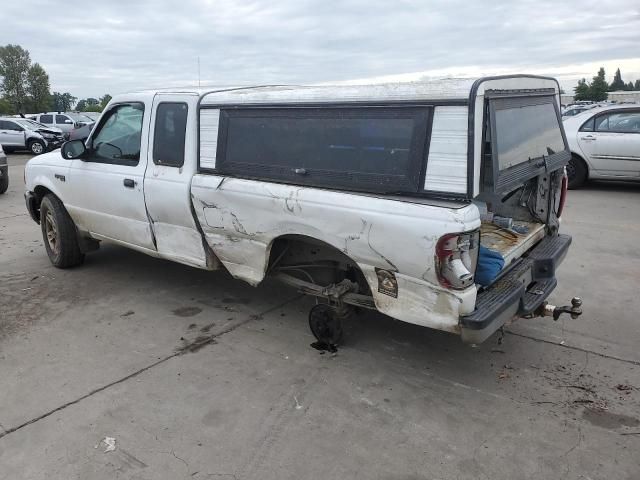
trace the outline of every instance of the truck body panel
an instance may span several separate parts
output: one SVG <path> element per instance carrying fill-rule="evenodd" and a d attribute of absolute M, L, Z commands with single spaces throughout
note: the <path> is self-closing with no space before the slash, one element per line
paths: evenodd
<path fill-rule="evenodd" d="M 195 210 L 210 247 L 233 276 L 256 286 L 264 279 L 273 242 L 281 236 L 296 235 L 318 240 L 344 253 L 356 262 L 365 276 L 379 310 L 401 320 L 422 325 L 437 323 L 438 328 L 454 331 L 457 325 L 457 315 L 472 312 L 475 299 L 475 287 L 462 291 L 452 292 L 440 287 L 435 273 L 433 252 L 435 244 L 443 234 L 474 230 L 480 227 L 479 213 L 474 205 L 457 208 L 445 208 L 365 195 L 210 175 L 195 175 L 192 184 L 192 194 Z M 377 269 L 393 272 L 398 283 L 397 299 L 379 291 Z"/>

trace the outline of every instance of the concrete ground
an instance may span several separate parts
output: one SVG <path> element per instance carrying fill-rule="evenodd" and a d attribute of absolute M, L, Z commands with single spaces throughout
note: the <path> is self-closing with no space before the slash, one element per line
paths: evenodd
<path fill-rule="evenodd" d="M 457 337 L 405 324 L 368 312 L 349 323 L 345 345 L 334 356 L 311 349 L 306 317 L 311 301 L 274 282 L 254 289 L 221 273 L 207 273 L 109 245 L 90 255 L 80 269 L 56 270 L 48 262 L 38 226 L 31 221 L 24 208 L 22 171 L 28 155 L 10 155 L 11 186 L 7 194 L 0 196 L 0 479 L 352 479 L 640 479 L 640 293 L 640 186 L 596 184 L 570 193 L 562 229 L 575 237 L 573 246 L 559 273 L 559 285 L 551 300 L 564 305 L 574 294 L 583 297 L 585 314 L 578 320 L 523 320 L 510 327 L 501 345 L 495 337 L 475 349 L 462 344 Z M 115 437 L 115 451 L 105 453 L 104 437 Z"/>

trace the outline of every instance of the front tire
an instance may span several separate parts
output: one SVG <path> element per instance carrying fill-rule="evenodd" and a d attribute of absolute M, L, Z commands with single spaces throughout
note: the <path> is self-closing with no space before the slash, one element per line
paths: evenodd
<path fill-rule="evenodd" d="M 44 153 L 46 148 L 44 143 L 42 141 L 38 140 L 34 140 L 30 141 L 28 146 L 31 153 L 35 155 L 39 155 L 43 153 Z"/>
<path fill-rule="evenodd" d="M 587 167 L 583 160 L 575 156 L 572 156 L 567 165 L 568 187 L 570 189 L 577 189 L 581 187 L 585 184 L 588 177 L 588 172 Z"/>
<path fill-rule="evenodd" d="M 76 227 L 61 201 L 52 194 L 48 194 L 43 199 L 40 206 L 40 221 L 42 233 L 46 251 L 50 260 L 53 265 L 59 268 L 68 268 L 82 264 L 84 260 L 84 256 L 79 247 Z"/>

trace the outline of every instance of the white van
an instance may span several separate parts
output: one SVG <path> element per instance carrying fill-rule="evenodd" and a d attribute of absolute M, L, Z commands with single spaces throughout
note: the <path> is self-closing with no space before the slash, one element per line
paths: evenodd
<path fill-rule="evenodd" d="M 34 158 L 26 166 L 27 205 L 34 220 L 40 223 L 48 255 L 55 266 L 68 267 L 81 263 L 85 254 L 104 240 L 202 269 L 224 268 L 234 277 L 255 285 L 271 275 L 325 301 L 310 312 L 311 329 L 320 340 L 335 344 L 341 336 L 340 322 L 354 307 L 374 309 L 400 320 L 461 335 L 465 342 L 480 343 L 513 317 L 581 313 L 578 298 L 571 307 L 548 306 L 545 300 L 556 285 L 555 271 L 567 252 L 572 238 L 558 233 L 566 189 L 564 168 L 570 157 L 560 119 L 558 82 L 532 75 L 362 86 L 274 86 L 142 92 L 118 96 L 111 101 L 87 141 L 67 141 L 61 151 Z"/>

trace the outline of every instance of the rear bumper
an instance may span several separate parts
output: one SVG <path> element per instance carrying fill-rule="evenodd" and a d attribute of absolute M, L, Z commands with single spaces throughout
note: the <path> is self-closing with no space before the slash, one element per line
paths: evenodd
<path fill-rule="evenodd" d="M 572 239 L 569 235 L 560 235 L 551 237 L 546 237 L 531 250 L 526 257 L 522 258 L 492 285 L 477 295 L 475 310 L 471 314 L 460 317 L 460 323 L 462 338 L 465 343 L 480 343 L 485 340 L 509 320 L 532 313 L 542 304 L 555 288 L 557 284 L 555 271 L 566 255 Z"/>

